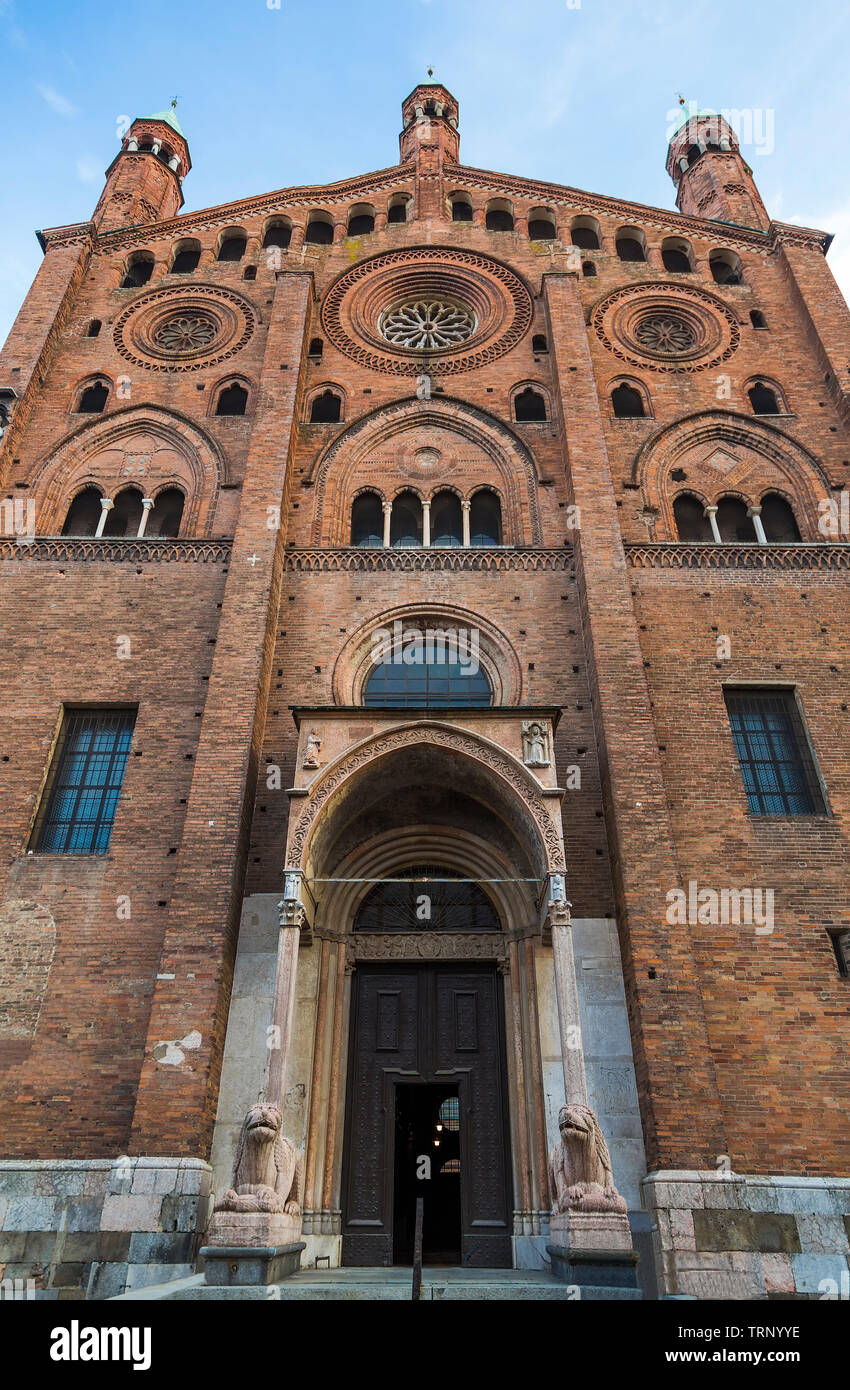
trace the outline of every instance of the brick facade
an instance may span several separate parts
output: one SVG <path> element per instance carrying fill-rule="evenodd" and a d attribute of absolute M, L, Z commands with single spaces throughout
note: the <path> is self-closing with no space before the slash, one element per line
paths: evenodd
<path fill-rule="evenodd" d="M 111 168 L 93 223 L 44 232 L 45 259 L 0 359 L 0 387 L 15 393 L 0 456 L 2 498 L 35 501 L 35 542 L 2 541 L 2 959 L 18 962 L 18 923 L 41 997 L 1 1013 L 0 1153 L 21 1160 L 142 1154 L 209 1159 L 242 895 L 280 892 L 299 737 L 290 708 L 339 704 L 346 644 L 367 624 L 399 609 L 458 610 L 492 625 L 515 674 L 516 705 L 560 709 L 555 752 L 560 787 L 578 764 L 582 789 L 565 791 L 562 818 L 569 894 L 577 918 L 617 916 L 647 1158 L 651 1168 L 710 1171 L 722 1154 L 747 1174 L 847 1175 L 848 984 L 838 973 L 826 929 L 848 925 L 847 633 L 844 534 L 824 536 L 818 525 L 830 497 L 840 507 L 848 479 L 848 311 L 827 267 L 825 234 L 769 221 L 739 152 L 709 149 L 678 178 L 680 214 L 459 165 L 454 98 L 427 86 L 407 99 L 400 165 L 324 188 L 294 188 L 177 217 L 189 149 L 163 118 L 135 122 Z M 139 718 L 108 855 L 89 858 L 26 853 L 62 704 L 137 703 Z M 723 682 L 796 687 L 828 796 L 830 815 L 762 821 L 749 815 L 722 695 Z M 387 502 L 408 486 L 426 500 L 444 486 L 466 500 L 481 486 L 497 491 L 512 564 L 488 568 L 482 551 L 418 569 L 398 550 L 340 568 L 353 497 L 371 487 Z M 673 500 L 688 484 L 706 505 L 731 494 L 751 506 L 775 490 L 794 508 L 803 543 L 739 568 L 737 545 L 687 555 L 676 543 Z M 438 293 L 440 274 L 481 300 L 470 352 L 399 368 L 385 361 L 375 317 L 381 294 Z M 187 496 L 181 532 L 172 542 L 69 540 L 51 551 L 73 493 L 86 482 L 108 496 L 136 481 L 146 493 L 177 484 Z M 776 928 L 668 926 L 665 894 L 693 879 L 716 889 L 760 884 L 775 890 Z M 170 358 L 155 336 L 163 313 L 201 314 L 206 348 Z M 648 313 L 678 315 L 693 339 L 681 361 L 652 351 L 644 324 Z M 620 380 L 636 383 L 649 407 L 644 418 L 615 418 L 610 391 Z M 546 400 L 546 422 L 515 422 L 512 399 L 529 384 Z M 756 418 L 747 394 L 755 379 L 777 387 L 781 414 Z M 312 398 L 330 388 L 343 400 L 340 423 L 309 423 Z M 161 1066 L 156 1048 L 198 1030 L 202 1039 L 180 1066 Z M 245 416 L 216 415 L 219 391 L 236 380 L 249 392 Z M 151 279 L 139 288 L 120 288 L 130 257 L 142 250 L 154 258 Z M 720 248 L 740 260 L 741 284 L 716 284 L 709 259 Z M 668 272 L 660 254 L 668 236 L 688 243 L 692 272 Z M 97 378 L 110 389 L 103 414 L 79 414 L 80 390 Z M 645 262 L 617 257 L 619 229 L 637 229 L 646 241 Z M 175 247 L 191 237 L 201 248 L 192 274 L 170 274 Z M 178 168 L 127 144 L 159 138 L 178 154 Z M 349 210 L 368 207 L 376 216 L 372 233 L 348 237 Z M 224 232 L 245 233 L 242 260 L 216 260 Z M 571 245 L 574 219 L 599 228 L 599 249 Z M 333 228 L 329 245 L 304 239 L 312 210 Z M 514 230 L 487 230 L 487 207 L 512 208 Z M 292 228 L 288 248 L 262 247 L 274 219 Z M 550 216 L 555 237 L 530 241 L 527 224 Z M 471 220 L 452 220 L 452 194 L 469 200 Z M 42 930 L 48 918 L 56 933 L 48 971 Z M 407 200 L 405 222 L 387 220 L 392 200 Z M 723 160 L 737 166 L 733 192 L 725 191 Z M 115 918 L 122 894 L 132 901 L 131 921 Z M 718 661 L 717 636 L 731 638 L 731 656 Z M 130 659 L 116 656 L 119 635 L 131 637 Z M 421 374 L 431 376 L 430 400 L 416 394 Z"/>

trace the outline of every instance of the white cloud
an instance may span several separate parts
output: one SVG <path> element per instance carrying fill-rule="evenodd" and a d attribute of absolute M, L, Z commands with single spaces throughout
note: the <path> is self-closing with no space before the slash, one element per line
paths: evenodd
<path fill-rule="evenodd" d="M 44 101 L 59 115 L 66 117 L 71 117 L 77 114 L 77 108 L 53 87 L 47 84 L 36 84 L 36 89 Z"/>

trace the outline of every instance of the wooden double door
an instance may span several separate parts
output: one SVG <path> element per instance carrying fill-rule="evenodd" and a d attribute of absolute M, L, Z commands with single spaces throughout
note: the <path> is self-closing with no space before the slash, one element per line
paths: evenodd
<path fill-rule="evenodd" d="M 344 1265 L 375 1266 L 410 1263 L 410 1239 L 416 1195 L 424 1197 L 426 1237 L 425 1262 L 458 1263 L 468 1267 L 507 1268 L 512 1266 L 510 1172 L 507 1141 L 507 1096 L 502 981 L 494 965 L 406 965 L 357 967 L 354 978 L 342 1199 L 342 1261 Z"/>

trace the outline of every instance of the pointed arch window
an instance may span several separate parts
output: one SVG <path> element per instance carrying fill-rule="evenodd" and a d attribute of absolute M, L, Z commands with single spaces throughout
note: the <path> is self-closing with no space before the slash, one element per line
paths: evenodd
<path fill-rule="evenodd" d="M 740 499 L 732 497 L 723 497 L 718 503 L 716 521 L 722 541 L 726 543 L 746 543 L 755 542 L 757 538 L 752 518 L 748 513 L 747 505 Z"/>
<path fill-rule="evenodd" d="M 125 488 L 115 497 L 113 506 L 108 512 L 102 534 L 108 537 L 136 537 L 143 512 L 141 491 L 136 488 Z"/>
<path fill-rule="evenodd" d="M 156 496 L 146 530 L 146 535 L 165 537 L 178 537 L 185 501 L 183 492 L 177 488 L 166 488 Z"/>
<path fill-rule="evenodd" d="M 245 416 L 248 398 L 248 390 L 238 382 L 233 382 L 222 388 L 217 399 L 215 415 L 220 416 Z"/>
<path fill-rule="evenodd" d="M 438 547 L 459 547 L 463 545 L 463 533 L 462 510 L 460 499 L 453 492 L 445 491 L 436 494 L 431 501 L 431 545 Z"/>
<path fill-rule="evenodd" d="M 360 547 L 381 547 L 383 543 L 383 505 L 380 496 L 373 492 L 365 492 L 355 498 L 352 505 L 350 545 Z"/>
<path fill-rule="evenodd" d="M 541 422 L 547 420 L 546 402 L 543 394 L 529 386 L 515 396 L 514 401 L 514 414 L 516 422 Z"/>
<path fill-rule="evenodd" d="M 341 396 L 329 389 L 313 398 L 310 411 L 310 423 L 339 423 L 342 417 L 342 405 Z"/>
<path fill-rule="evenodd" d="M 771 543 L 796 543 L 801 541 L 800 533 L 793 510 L 789 503 L 780 494 L 768 493 L 761 500 L 761 521 L 767 541 Z"/>
<path fill-rule="evenodd" d="M 107 403 L 109 395 L 109 388 L 105 381 L 99 380 L 83 390 L 77 405 L 77 413 L 102 413 Z"/>
<path fill-rule="evenodd" d="M 414 492 L 402 492 L 393 500 L 391 520 L 390 543 L 392 548 L 412 548 L 422 545 L 423 530 L 422 525 L 422 506 L 419 498 Z"/>
<path fill-rule="evenodd" d="M 70 505 L 61 532 L 62 536 L 94 536 L 101 516 L 101 494 L 95 486 L 89 486 L 77 493 Z"/>
<path fill-rule="evenodd" d="M 684 493 L 675 498 L 673 506 L 678 538 L 681 542 L 699 543 L 712 542 L 713 536 L 708 518 L 706 516 L 702 502 L 692 494 Z"/>
<path fill-rule="evenodd" d="M 476 549 L 502 545 L 501 506 L 499 496 L 490 489 L 481 489 L 472 496 L 470 510 L 470 545 Z"/>

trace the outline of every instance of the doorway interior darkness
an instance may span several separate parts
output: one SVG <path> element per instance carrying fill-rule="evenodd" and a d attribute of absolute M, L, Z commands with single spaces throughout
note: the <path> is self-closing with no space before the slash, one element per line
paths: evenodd
<path fill-rule="evenodd" d="M 413 1264 L 415 1211 L 416 1198 L 423 1197 L 423 1263 L 429 1265 L 459 1265 L 461 1261 L 461 1202 L 460 1121 L 457 1085 L 400 1084 L 395 1087 L 395 1121 L 393 1261 L 397 1266 Z"/>
<path fill-rule="evenodd" d="M 450 1171 L 440 1176 L 432 1157 L 432 1183 L 453 1183 L 460 1209 L 459 1263 L 465 1267 L 508 1268 L 512 1266 L 510 1171 L 507 1144 L 507 1094 L 503 984 L 495 965 L 483 963 L 358 965 L 354 977 L 342 1199 L 342 1261 L 344 1265 L 389 1266 L 413 1249 L 408 1229 L 417 1193 L 409 1185 L 428 1186 L 410 1176 L 409 1144 L 420 1154 L 437 1154 L 435 1104 L 457 1099 L 458 1127 L 455 1133 L 460 1182 Z M 433 1209 L 432 1249 L 438 1254 L 441 1240 L 458 1242 L 457 1220 L 450 1218 L 448 1196 L 443 1207 Z"/>

